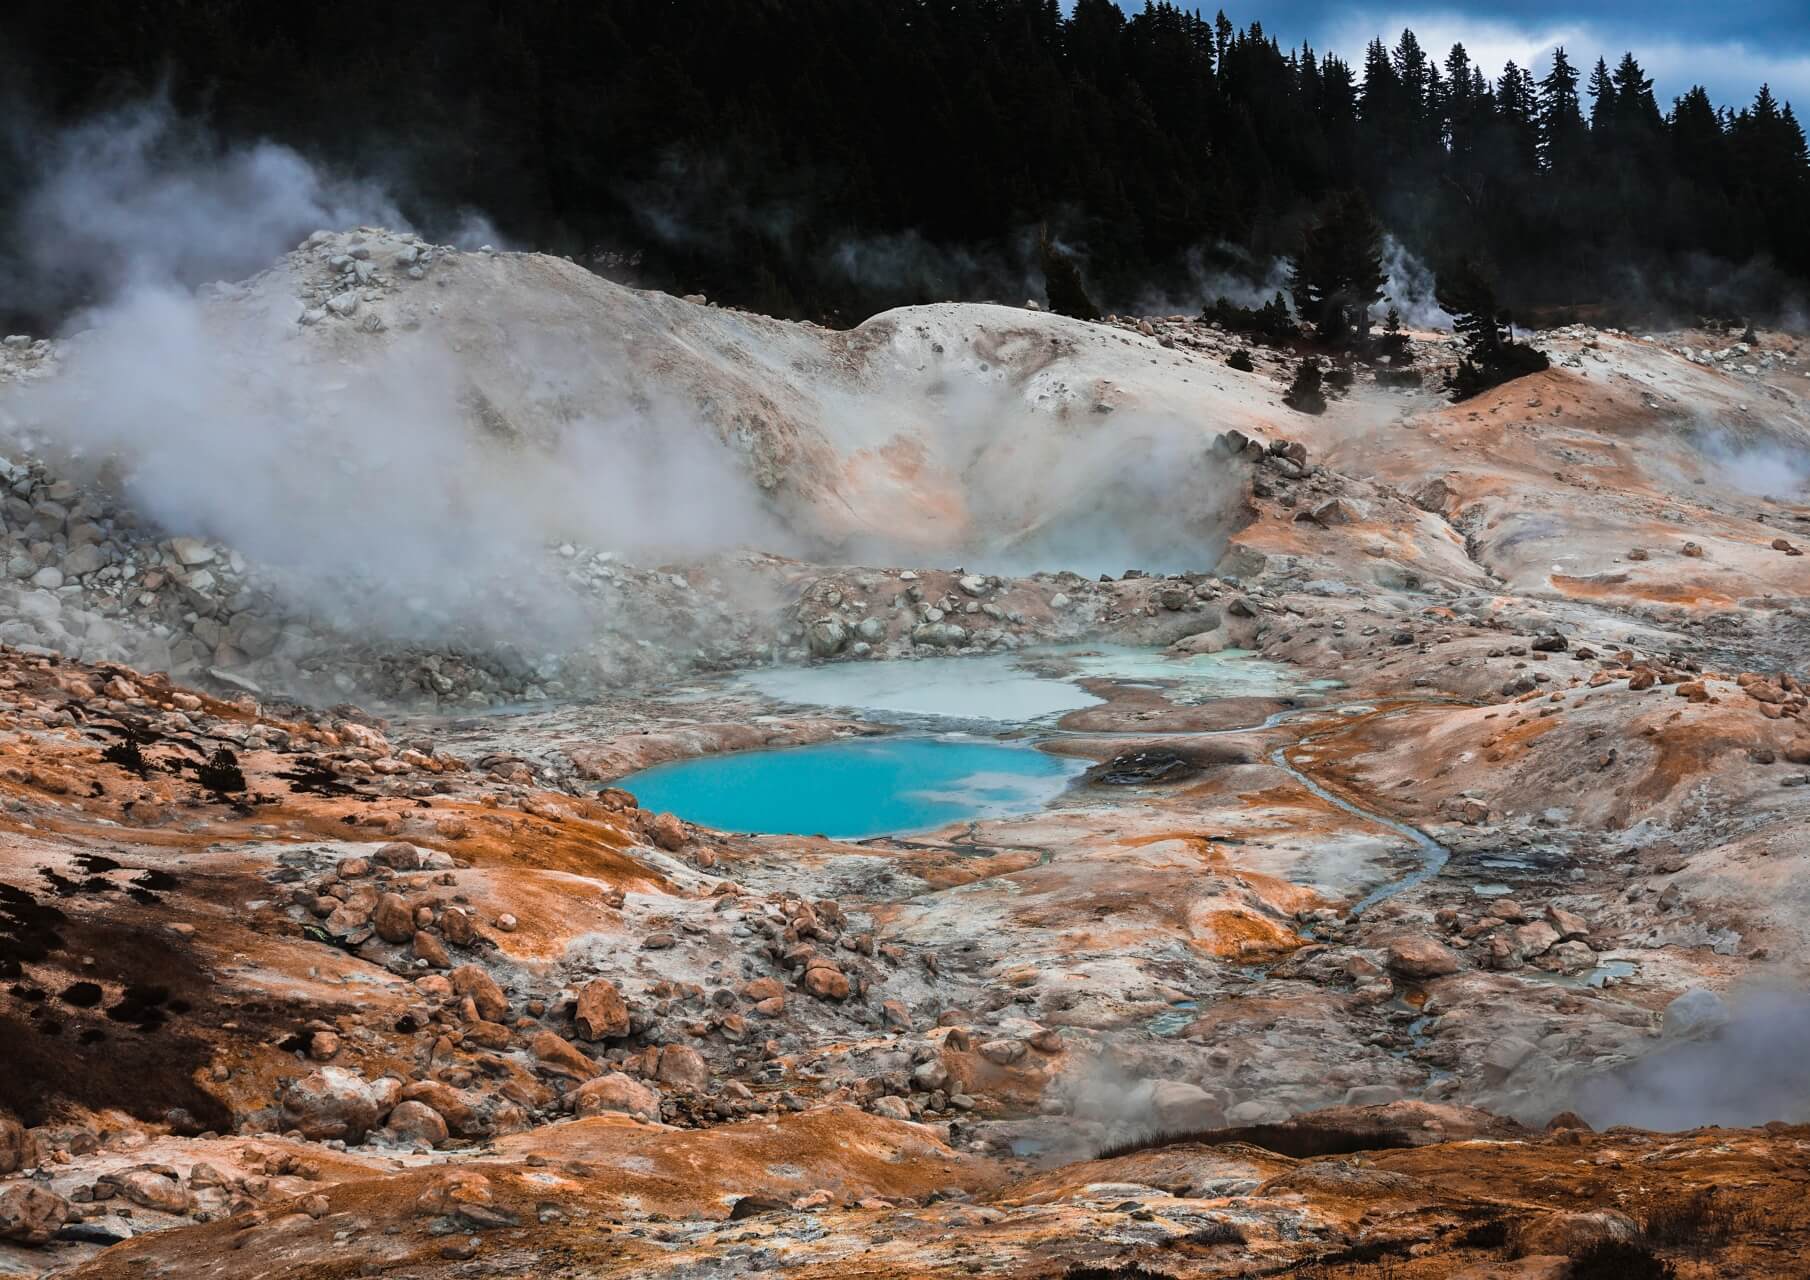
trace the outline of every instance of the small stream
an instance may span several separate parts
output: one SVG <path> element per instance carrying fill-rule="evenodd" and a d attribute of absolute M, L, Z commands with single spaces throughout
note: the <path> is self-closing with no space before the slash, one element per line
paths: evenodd
<path fill-rule="evenodd" d="M 1286 757 L 1287 745 L 1273 750 L 1269 758 L 1272 764 L 1286 772 L 1311 793 L 1344 812 L 1391 831 L 1410 841 L 1423 856 L 1417 868 L 1370 891 L 1349 910 L 1348 916 L 1354 919 L 1368 909 L 1409 889 L 1438 874 L 1449 861 L 1451 851 L 1418 828 L 1364 808 L 1332 792 L 1295 766 Z"/>

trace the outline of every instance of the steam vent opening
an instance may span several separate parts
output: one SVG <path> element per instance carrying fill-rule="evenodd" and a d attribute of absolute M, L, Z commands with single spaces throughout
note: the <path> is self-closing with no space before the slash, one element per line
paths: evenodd
<path fill-rule="evenodd" d="M 823 0 L 753 5 L 158 5 L 124 27 L 83 0 L 0 15 L 0 1190 L 0 1274 L 28 1278 L 590 1275 L 598 1279 L 1316 1276 L 1411 1280 L 1802 1279 L 1810 1096 L 1810 391 L 1810 17 L 1779 7 L 1468 6 L 1401 31 L 1380 8 L 1274 5 L 1214 16 L 1175 3 Z"/>

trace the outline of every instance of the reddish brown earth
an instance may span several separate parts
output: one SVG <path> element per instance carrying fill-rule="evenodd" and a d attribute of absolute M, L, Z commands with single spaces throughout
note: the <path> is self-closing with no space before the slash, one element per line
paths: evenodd
<path fill-rule="evenodd" d="M 1079 1276 L 1564 1277 L 1599 1239 L 1621 1240 L 1692 1279 L 1805 1275 L 1810 1136 L 1796 1032 L 1809 973 L 1810 569 L 1777 546 L 1810 508 L 1728 484 L 1689 431 L 1705 416 L 1803 444 L 1802 374 L 1681 358 L 1714 338 L 1551 334 L 1555 369 L 1459 406 L 1362 392 L 1309 420 L 1249 396 L 1225 453 L 1240 503 L 1219 573 L 1113 580 L 784 565 L 786 645 L 825 623 L 907 650 L 929 609 L 1024 641 L 1094 635 L 1206 654 L 1248 648 L 1275 665 L 1277 688 L 1189 702 L 1175 681 L 1087 678 L 1101 704 L 1017 733 L 1090 769 L 1047 809 L 870 841 L 724 834 L 645 810 L 612 783 L 649 763 L 893 731 L 878 715 L 773 705 L 726 677 L 470 718 L 307 706 L 20 647 L 0 653 L 0 1275 L 173 1276 Z M 883 508 L 895 480 L 952 522 L 967 508 L 898 435 L 816 477 Z M 1099 328 L 1119 359 L 1217 375 L 1226 335 L 1178 322 L 1145 333 Z M 1109 776 L 1151 757 L 1175 767 L 1144 783 Z"/>

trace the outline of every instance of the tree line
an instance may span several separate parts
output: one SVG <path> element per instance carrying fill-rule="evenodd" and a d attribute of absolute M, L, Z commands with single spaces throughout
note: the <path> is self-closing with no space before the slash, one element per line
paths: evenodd
<path fill-rule="evenodd" d="M 1716 105 L 1700 86 L 1662 105 L 1634 52 L 1584 68 L 1561 49 L 1546 67 L 1479 67 L 1460 43 L 1438 55 L 1408 31 L 1370 43 L 1359 63 L 1166 2 L 1129 15 L 1109 0 L 965 0 L 415 0 L 270 4 L 263 0 L 31 0 L 0 15 L 0 104 L 17 123 L 0 155 L 0 245 L 43 131 L 156 92 L 231 138 L 271 137 L 343 170 L 383 175 L 423 226 L 476 208 L 516 244 L 572 255 L 628 282 L 696 292 L 770 313 L 852 323 L 883 307 L 948 297 L 1029 297 L 1053 257 L 1073 262 L 1089 297 L 1108 310 L 1197 293 L 1201 281 L 1309 250 L 1329 208 L 1359 197 L 1385 228 L 1433 265 L 1476 263 L 1519 314 L 1587 307 L 1606 317 L 1664 310 L 1764 311 L 1810 275 L 1810 160 L 1796 115 L 1763 85 L 1738 110 Z"/>

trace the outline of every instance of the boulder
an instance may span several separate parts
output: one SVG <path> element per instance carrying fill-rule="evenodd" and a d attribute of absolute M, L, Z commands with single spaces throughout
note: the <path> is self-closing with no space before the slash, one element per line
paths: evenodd
<path fill-rule="evenodd" d="M 1511 932 L 1516 946 L 1524 957 L 1532 958 L 1544 954 L 1560 941 L 1560 933 L 1545 921 L 1535 921 L 1517 927 Z"/>
<path fill-rule="evenodd" d="M 31 1245 L 41 1245 L 49 1242 L 70 1218 L 70 1204 L 60 1196 L 28 1182 L 0 1185 L 0 1239 Z"/>
<path fill-rule="evenodd" d="M 978 1047 L 979 1055 L 991 1062 L 1001 1065 L 1009 1065 L 1026 1057 L 1027 1048 L 1023 1041 L 1011 1039 L 996 1039 L 981 1043 Z"/>
<path fill-rule="evenodd" d="M 681 820 L 671 813 L 660 813 L 652 818 L 649 824 L 649 834 L 657 847 L 668 852 L 676 852 L 684 848 L 687 841 L 686 831 Z"/>
<path fill-rule="evenodd" d="M 841 1000 L 847 998 L 851 991 L 851 984 L 841 970 L 826 962 L 807 969 L 802 983 L 809 993 L 821 999 Z"/>
<path fill-rule="evenodd" d="M 950 1074 L 945 1065 L 938 1059 L 931 1060 L 917 1065 L 912 1072 L 912 1081 L 915 1087 L 925 1092 L 934 1092 L 945 1087 L 949 1082 Z"/>
<path fill-rule="evenodd" d="M 658 1121 L 660 1117 L 660 1095 L 656 1090 L 620 1072 L 611 1072 L 580 1085 L 570 1096 L 575 1114 L 584 1117 L 607 1113 L 620 1113 L 651 1121 Z"/>
<path fill-rule="evenodd" d="M 1449 949 L 1435 939 L 1422 935 L 1404 935 L 1388 943 L 1386 962 L 1388 969 L 1403 977 L 1421 979 L 1443 976 L 1456 973 L 1460 965 L 1457 956 Z"/>
<path fill-rule="evenodd" d="M 1705 988 L 1692 988 L 1672 1000 L 1663 1012 L 1662 1034 L 1665 1039 L 1690 1038 L 1713 1030 L 1728 1022 L 1729 1014 L 1725 1004 L 1715 993 Z"/>
<path fill-rule="evenodd" d="M 811 622 L 806 629 L 806 644 L 812 656 L 822 658 L 832 656 L 841 651 L 848 641 L 848 630 L 839 619 L 827 617 Z"/>
<path fill-rule="evenodd" d="M 1363 521 L 1367 514 L 1361 505 L 1350 499 L 1335 497 L 1327 500 L 1314 507 L 1311 513 L 1314 521 L 1324 526 L 1344 525 Z"/>
<path fill-rule="evenodd" d="M 481 968 L 475 965 L 467 964 L 454 969 L 448 975 L 455 992 L 472 999 L 481 1018 L 492 1021 L 502 1021 L 510 1011 L 507 998 L 493 979 Z"/>
<path fill-rule="evenodd" d="M 681 1045 L 666 1045 L 660 1049 L 655 1076 L 660 1082 L 693 1092 L 702 1092 L 708 1085 L 711 1072 L 706 1061 L 697 1051 Z"/>
<path fill-rule="evenodd" d="M 763 977 L 750 980 L 742 986 L 741 993 L 745 999 L 756 1003 L 776 998 L 783 999 L 784 989 L 777 980 L 769 977 Z"/>
<path fill-rule="evenodd" d="M 406 900 L 398 894 L 389 893 L 381 895 L 371 915 L 371 922 L 382 940 L 397 945 L 411 942 L 416 931 L 414 915 Z"/>
<path fill-rule="evenodd" d="M 281 1106 L 285 1122 L 311 1140 L 343 1139 L 349 1143 L 357 1143 L 377 1124 L 381 1114 L 380 1095 L 373 1085 L 352 1071 L 327 1065 L 293 1082 L 283 1096 Z"/>
<path fill-rule="evenodd" d="M 478 938 L 472 914 L 463 908 L 454 906 L 446 908 L 442 913 L 440 920 L 440 928 L 446 942 L 457 946 L 468 947 Z"/>
<path fill-rule="evenodd" d="M 580 1036 L 588 1041 L 627 1036 L 630 1030 L 629 1011 L 620 993 L 614 984 L 604 979 L 596 979 L 587 984 L 580 992 L 576 1000 L 575 1021 Z"/>
<path fill-rule="evenodd" d="M 137 1168 L 110 1175 L 108 1180 L 116 1187 L 120 1195 L 138 1206 L 174 1215 L 186 1215 L 193 1210 L 193 1198 L 190 1192 L 174 1179 L 157 1170 L 146 1168 Z"/>
<path fill-rule="evenodd" d="M 434 1146 L 447 1140 L 450 1135 L 448 1123 L 438 1111 L 424 1102 L 405 1099 L 395 1107 L 388 1118 L 386 1126 L 393 1137 L 399 1141 Z"/>
<path fill-rule="evenodd" d="M 420 869 L 422 864 L 421 852 L 414 846 L 405 842 L 390 842 L 379 847 L 371 857 L 372 861 L 395 870 L 404 870 L 411 871 Z"/>
<path fill-rule="evenodd" d="M 874 1100 L 870 1107 L 874 1114 L 890 1119 L 902 1121 L 909 1121 L 913 1119 L 909 1106 L 903 1099 L 896 1096 L 886 1095 Z"/>
<path fill-rule="evenodd" d="M 442 970 L 451 969 L 452 960 L 440 938 L 430 932 L 423 930 L 415 932 L 412 939 L 412 950 L 415 957 L 426 962 L 432 968 Z"/>
<path fill-rule="evenodd" d="M 418 1102 L 431 1108 L 440 1116 L 451 1133 L 462 1137 L 483 1136 L 488 1133 L 489 1127 L 470 1096 L 458 1089 L 439 1081 L 417 1081 L 405 1085 L 400 1092 L 401 1102 Z"/>
<path fill-rule="evenodd" d="M 529 1048 L 537 1060 L 554 1072 L 581 1081 L 592 1079 L 601 1071 L 594 1061 L 566 1040 L 550 1030 L 541 1030 L 529 1039 Z"/>
<path fill-rule="evenodd" d="M 1176 1080 L 1157 1080 L 1152 1083 L 1149 1099 L 1150 1122 L 1160 1133 L 1183 1133 L 1216 1128 L 1225 1124 L 1225 1109 L 1220 1099 L 1196 1085 Z"/>

